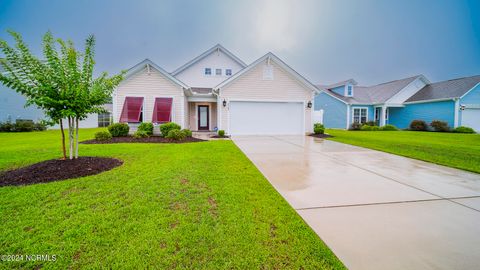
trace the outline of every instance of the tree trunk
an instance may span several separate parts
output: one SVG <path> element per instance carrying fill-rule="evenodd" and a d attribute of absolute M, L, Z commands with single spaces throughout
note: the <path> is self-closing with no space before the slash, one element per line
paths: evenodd
<path fill-rule="evenodd" d="M 62 142 L 63 158 L 61 159 L 65 160 L 66 158 L 66 152 L 65 137 L 63 123 L 63 119 L 60 119 L 59 121 L 60 128 L 61 130 Z"/>
<path fill-rule="evenodd" d="M 75 156 L 76 160 L 78 158 L 78 154 L 79 150 L 78 149 L 79 145 L 78 143 L 79 137 L 78 139 L 79 133 L 79 120 L 77 116 L 75 119 L 76 123 L 75 124 L 76 131 L 75 140 Z"/>
<path fill-rule="evenodd" d="M 69 125 L 69 159 L 72 160 L 73 158 L 73 144 L 74 146 L 73 139 L 73 121 L 72 117 L 68 117 Z"/>

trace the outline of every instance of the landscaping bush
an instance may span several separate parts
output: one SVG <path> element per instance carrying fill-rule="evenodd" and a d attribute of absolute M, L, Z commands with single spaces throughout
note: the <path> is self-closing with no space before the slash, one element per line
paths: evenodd
<path fill-rule="evenodd" d="M 441 132 L 448 132 L 450 129 L 447 122 L 436 120 L 435 120 L 431 122 L 430 125 L 433 129 L 434 131 Z"/>
<path fill-rule="evenodd" d="M 372 126 L 365 124 L 361 127 L 361 131 L 379 131 L 381 130 L 380 127 L 376 126 Z"/>
<path fill-rule="evenodd" d="M 178 129 L 171 129 L 165 137 L 172 140 L 176 140 L 176 141 L 185 139 L 185 133 Z"/>
<path fill-rule="evenodd" d="M 409 128 L 410 130 L 415 131 L 427 131 L 428 127 L 425 121 L 421 120 L 414 120 L 410 123 Z"/>
<path fill-rule="evenodd" d="M 166 138 L 171 130 L 176 130 L 180 131 L 181 127 L 177 124 L 172 122 L 170 122 L 160 125 L 160 127 L 161 135 Z"/>
<path fill-rule="evenodd" d="M 376 122 L 374 121 L 369 121 L 364 124 L 365 125 L 372 126 L 376 126 Z"/>
<path fill-rule="evenodd" d="M 225 136 L 225 130 L 218 130 L 218 136 L 223 137 Z"/>
<path fill-rule="evenodd" d="M 389 124 L 386 125 L 380 128 L 383 131 L 396 131 L 399 129 L 396 126 Z"/>
<path fill-rule="evenodd" d="M 10 132 L 14 130 L 14 124 L 13 124 L 9 122 L 4 122 L 6 123 L 0 123 L 0 132 Z"/>
<path fill-rule="evenodd" d="M 192 131 L 188 129 L 182 129 L 184 130 L 180 130 L 184 133 L 185 137 L 192 137 Z"/>
<path fill-rule="evenodd" d="M 133 135 L 134 138 L 138 139 L 142 138 L 146 138 L 150 136 L 147 131 L 143 130 L 137 130 Z"/>
<path fill-rule="evenodd" d="M 314 133 L 317 134 L 324 134 L 325 129 L 324 125 L 319 123 L 315 123 L 314 126 Z"/>
<path fill-rule="evenodd" d="M 0 132 L 25 132 L 38 131 L 42 131 L 46 130 L 47 126 L 46 124 L 42 122 L 34 123 L 33 121 L 29 120 L 19 120 L 15 123 L 8 122 L 2 123 L 0 123 Z"/>
<path fill-rule="evenodd" d="M 17 121 L 14 125 L 13 130 L 10 131 L 19 132 L 30 132 L 34 130 L 34 125 L 33 121 Z"/>
<path fill-rule="evenodd" d="M 129 129 L 129 128 L 128 124 L 124 123 L 116 123 L 108 126 L 108 130 L 113 137 L 123 137 L 128 135 Z"/>
<path fill-rule="evenodd" d="M 476 133 L 472 128 L 464 126 L 460 126 L 458 127 L 454 129 L 453 128 L 453 132 L 458 133 L 469 133 L 471 134 Z"/>
<path fill-rule="evenodd" d="M 45 131 L 47 128 L 47 124 L 43 122 L 37 122 L 39 123 L 34 123 L 34 131 Z"/>
<path fill-rule="evenodd" d="M 107 141 L 112 139 L 112 134 L 111 136 L 110 132 L 106 131 L 99 131 L 94 134 L 95 140 L 100 141 Z"/>
<path fill-rule="evenodd" d="M 357 122 L 355 122 L 351 124 L 350 130 L 361 130 L 362 126 L 362 124 Z"/>
<path fill-rule="evenodd" d="M 137 131 L 144 131 L 149 135 L 153 135 L 153 131 L 154 127 L 153 123 L 147 122 L 143 122 L 138 126 Z"/>

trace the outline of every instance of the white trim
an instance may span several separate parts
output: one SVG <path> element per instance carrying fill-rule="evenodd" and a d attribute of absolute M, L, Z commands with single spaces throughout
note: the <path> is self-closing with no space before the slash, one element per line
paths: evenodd
<path fill-rule="evenodd" d="M 189 96 L 191 97 L 187 97 L 187 101 L 192 102 L 217 102 L 217 99 L 214 97 L 210 96 L 206 97 L 194 96 Z"/>
<path fill-rule="evenodd" d="M 117 93 L 116 88 L 113 92 L 112 97 L 112 114 L 113 120 L 112 118 L 112 123 L 116 123 L 115 121 L 117 117 L 117 109 L 118 111 L 117 104 Z"/>
<path fill-rule="evenodd" d="M 134 66 L 128 70 L 122 82 L 126 81 L 127 80 L 134 75 L 141 71 L 146 67 L 148 68 L 150 66 L 154 68 L 155 69 L 169 80 L 185 89 L 186 89 L 190 88 L 186 84 L 174 77 L 166 71 L 152 61 L 147 58 Z"/>
<path fill-rule="evenodd" d="M 233 75 L 213 88 L 214 90 L 218 90 L 228 85 L 258 65 L 266 61 L 272 61 L 272 60 L 288 73 L 293 76 L 296 80 L 309 89 L 313 92 L 317 92 L 319 90 L 315 86 L 293 69 L 286 64 L 279 58 L 270 52 L 265 55 L 261 57 L 251 64 Z"/>
<path fill-rule="evenodd" d="M 480 85 L 480 82 L 478 83 L 473 87 L 461 96 L 460 99 L 461 99 L 467 95 L 474 89 Z"/>
<path fill-rule="evenodd" d="M 404 104 L 414 104 L 423 103 L 438 102 L 454 100 L 456 98 L 440 98 L 442 99 L 438 99 L 422 100 L 418 101 L 404 102 Z"/>
<path fill-rule="evenodd" d="M 459 121 L 459 117 L 460 103 L 460 99 L 455 99 L 454 116 L 454 128 L 458 127 Z"/>
<path fill-rule="evenodd" d="M 345 105 L 347 106 L 346 124 L 346 128 L 347 130 L 349 129 L 351 124 L 350 123 L 351 106 L 350 104 L 349 104 Z"/>
<path fill-rule="evenodd" d="M 223 102 L 220 97 L 221 96 L 217 96 L 217 126 L 218 130 L 221 130 L 222 128 L 222 112 Z"/>
<path fill-rule="evenodd" d="M 349 83 L 350 84 L 346 84 L 344 88 L 344 96 L 347 97 L 353 97 L 354 95 L 354 87 L 353 85 Z M 348 89 L 349 85 L 351 87 L 352 91 L 351 95 L 348 94 Z"/>
<path fill-rule="evenodd" d="M 416 78 L 414 79 L 404 87 L 392 96 L 385 101 L 384 103 L 389 103 L 389 101 L 393 99 L 397 96 L 401 94 L 402 92 L 416 81 L 420 79 L 421 81 L 422 79 L 425 84 L 426 85 L 422 87 L 418 89 L 411 95 L 407 98 L 407 99 L 411 97 L 416 94 L 416 93 L 422 89 L 427 85 L 431 83 L 430 82 L 423 74 L 414 77 Z M 405 79 L 400 79 L 403 80 Z"/>
<path fill-rule="evenodd" d="M 218 44 L 196 57 L 172 72 L 171 75 L 175 76 L 189 67 L 205 58 L 206 57 L 217 50 L 223 51 L 223 52 L 233 60 L 239 64 L 243 69 L 247 66 L 245 63 L 232 53 L 219 44 Z"/>
<path fill-rule="evenodd" d="M 365 107 L 355 106 L 351 108 L 352 113 L 351 114 L 351 122 L 354 123 L 354 110 L 357 109 L 366 109 L 366 122 L 370 121 L 369 120 L 369 107 Z M 360 118 L 361 121 L 361 111 L 359 116 Z"/>

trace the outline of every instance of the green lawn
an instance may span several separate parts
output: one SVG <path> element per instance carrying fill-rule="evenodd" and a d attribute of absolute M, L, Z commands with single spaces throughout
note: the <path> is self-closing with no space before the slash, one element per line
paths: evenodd
<path fill-rule="evenodd" d="M 325 132 L 333 136 L 331 140 L 378 150 L 404 156 L 452 167 L 480 173 L 480 134 L 465 134 L 449 133 L 427 132 L 401 131 L 350 131 L 329 129 Z"/>
<path fill-rule="evenodd" d="M 81 155 L 116 157 L 125 161 L 122 166 L 99 175 L 63 181 L 19 187 L 0 187 L 0 254 L 43 254 L 56 255 L 56 262 L 0 262 L 1 269 L 42 267 L 59 269 L 98 268 L 115 268 L 138 269 L 154 268 L 237 269 L 342 269 L 343 265 L 328 248 L 281 197 L 261 174 L 231 141 L 213 141 L 187 144 L 137 144 L 81 145 L 80 150 Z M 5 170 L 60 156 L 59 131 L 29 133 L 0 133 L 0 170 Z M 81 130 L 81 139 L 90 139 L 98 129 Z"/>

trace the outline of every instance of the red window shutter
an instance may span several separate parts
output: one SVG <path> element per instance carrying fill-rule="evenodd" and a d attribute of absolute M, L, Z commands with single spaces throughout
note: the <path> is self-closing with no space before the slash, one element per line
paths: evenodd
<path fill-rule="evenodd" d="M 172 106 L 173 99 L 171 98 L 156 98 L 153 113 L 152 122 L 157 123 L 162 123 L 171 122 L 171 118 Z"/>
<path fill-rule="evenodd" d="M 120 122 L 141 122 L 140 116 L 141 116 L 144 98 L 142 97 L 126 97 L 125 100 L 120 119 Z"/>

